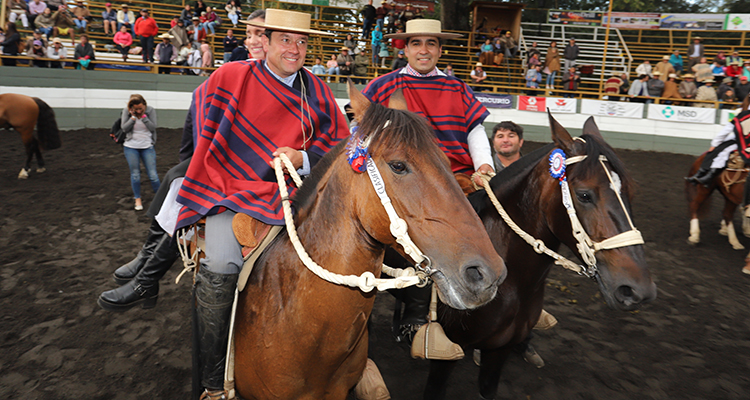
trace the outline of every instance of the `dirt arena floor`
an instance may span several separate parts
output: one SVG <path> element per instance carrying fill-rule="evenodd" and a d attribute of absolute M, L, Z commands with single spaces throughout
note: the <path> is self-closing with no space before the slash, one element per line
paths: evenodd
<path fill-rule="evenodd" d="M 143 212 L 134 212 L 127 165 L 121 151 L 101 129 L 63 132 L 63 148 L 47 153 L 48 171 L 20 182 L 16 177 L 24 157 L 20 139 L 3 131 L 4 152 L 0 162 L 0 399 L 187 399 L 190 386 L 189 280 L 174 284 L 181 265 L 175 265 L 162 282 L 160 301 L 154 310 L 135 309 L 119 314 L 102 311 L 95 303 L 100 292 L 114 288 L 111 271 L 133 258 L 145 238 L 149 221 Z M 748 295 L 750 277 L 740 272 L 746 252 L 732 250 L 724 237 L 718 236 L 720 199 L 703 223 L 703 243 L 697 247 L 687 246 L 688 226 L 682 179 L 693 158 L 689 156 L 637 151 L 619 151 L 640 186 L 634 205 L 634 221 L 646 240 L 647 258 L 659 291 L 657 300 L 634 313 L 609 310 L 592 282 L 561 269 L 552 270 L 545 308 L 561 321 L 555 329 L 537 334 L 533 342 L 547 366 L 535 369 L 516 354 L 506 364 L 499 391 L 502 399 L 750 399 L 750 299 Z M 420 399 L 429 364 L 409 357 L 408 350 L 392 342 L 389 330 L 393 298 L 385 293 L 377 297 L 370 351 L 380 368 L 394 399 Z M 449 399 L 478 399 L 477 369 L 468 357 L 460 363 L 450 381 Z M 177 162 L 179 131 L 160 130 L 157 150 L 160 176 Z M 144 199 L 147 207 L 153 195 L 144 180 Z M 750 247 L 750 240 L 740 235 L 740 240 Z M 540 144 L 527 143 L 529 151 Z"/>

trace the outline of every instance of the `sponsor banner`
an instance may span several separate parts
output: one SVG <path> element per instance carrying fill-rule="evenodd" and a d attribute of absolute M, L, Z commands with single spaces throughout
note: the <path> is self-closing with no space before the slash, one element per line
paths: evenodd
<path fill-rule="evenodd" d="M 547 108 L 553 113 L 576 113 L 577 103 L 577 99 L 564 98 L 546 97 L 522 96 L 518 96 L 518 110 L 527 111 L 531 111 L 546 112 Z"/>
<path fill-rule="evenodd" d="M 573 25 L 596 26 L 601 26 L 603 12 L 585 11 L 573 11 L 553 10 L 549 10 L 548 17 L 548 23 L 555 23 Z"/>
<path fill-rule="evenodd" d="M 474 94 L 475 98 L 487 108 L 497 108 L 508 109 L 512 108 L 512 95 L 502 94 L 491 94 L 487 93 L 475 92 Z"/>
<path fill-rule="evenodd" d="M 672 121 L 673 122 L 688 122 L 697 123 L 714 124 L 716 117 L 716 109 L 710 108 L 704 108 L 677 106 L 669 106 L 657 104 L 648 104 L 648 119 Z"/>
<path fill-rule="evenodd" d="M 614 101 L 604 101 L 588 99 L 582 99 L 581 114 L 616 117 L 631 118 L 641 119 L 643 115 L 644 105 L 643 103 L 637 103 Z"/>
<path fill-rule="evenodd" d="M 727 14 L 726 17 L 724 30 L 750 30 L 750 14 Z"/>
<path fill-rule="evenodd" d="M 640 13 L 618 12 L 612 12 L 612 22 L 609 27 L 623 29 L 659 29 L 661 20 L 661 13 Z M 602 20 L 602 26 L 606 26 L 608 18 L 606 14 L 604 14 Z"/>
<path fill-rule="evenodd" d="M 723 30 L 726 14 L 667 14 L 661 13 L 660 29 L 681 29 L 704 30 Z"/>
<path fill-rule="evenodd" d="M 721 111 L 719 125 L 723 125 L 728 122 L 732 122 L 730 121 L 735 118 L 741 111 L 740 109 L 733 110 L 723 109 Z"/>

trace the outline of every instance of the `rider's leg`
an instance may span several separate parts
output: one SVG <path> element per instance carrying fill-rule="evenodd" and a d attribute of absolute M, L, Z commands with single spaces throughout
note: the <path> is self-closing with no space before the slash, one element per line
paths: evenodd
<path fill-rule="evenodd" d="M 400 334 L 397 340 L 406 342 L 407 344 L 411 344 L 415 334 L 421 326 L 427 323 L 427 318 L 429 311 L 429 306 L 431 298 L 431 286 L 429 285 L 422 288 L 416 286 L 412 286 L 404 289 L 404 295 L 403 299 L 405 307 L 400 324 L 399 332 Z"/>
<path fill-rule="evenodd" d="M 146 241 L 143 245 L 136 258 L 118 268 L 113 275 L 115 282 L 120 285 L 124 285 L 134 278 L 143 267 L 154 252 L 154 250 L 164 237 L 168 237 L 167 233 L 164 231 L 155 219 L 153 219 L 150 227 Z"/>

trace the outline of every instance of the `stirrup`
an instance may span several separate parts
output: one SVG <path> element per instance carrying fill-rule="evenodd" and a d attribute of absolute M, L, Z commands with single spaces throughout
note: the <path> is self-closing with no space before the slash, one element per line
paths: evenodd
<path fill-rule="evenodd" d="M 358 400 L 389 400 L 391 397 L 386 385 L 378 368 L 372 359 L 368 359 L 361 378 L 355 388 L 355 395 Z"/>
<path fill-rule="evenodd" d="M 201 395 L 199 399 L 200 400 L 228 400 L 229 398 L 227 394 L 224 390 L 211 390 L 205 389 L 205 390 Z"/>
<path fill-rule="evenodd" d="M 429 306 L 430 312 L 429 316 L 430 322 L 421 326 L 414 336 L 411 349 L 411 357 L 418 358 L 436 360 L 458 360 L 464 358 L 464 353 L 461 347 L 457 344 L 452 342 L 445 333 L 443 327 L 437 322 L 437 314 L 436 310 L 437 304 L 437 293 L 435 285 L 433 283 L 431 301 Z"/>
<path fill-rule="evenodd" d="M 543 309 L 541 312 L 539 319 L 536 324 L 533 328 L 535 330 L 547 330 L 552 328 L 557 325 L 558 322 L 556 318 L 547 312 Z"/>

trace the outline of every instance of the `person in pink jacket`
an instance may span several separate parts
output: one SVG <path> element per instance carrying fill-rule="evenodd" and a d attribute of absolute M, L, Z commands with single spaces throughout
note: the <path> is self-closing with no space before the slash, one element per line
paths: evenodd
<path fill-rule="evenodd" d="M 123 25 L 120 29 L 114 36 L 113 41 L 118 51 L 122 54 L 123 59 L 126 63 L 130 48 L 133 42 L 133 38 L 128 32 L 127 27 Z"/>

